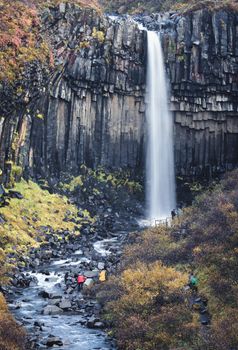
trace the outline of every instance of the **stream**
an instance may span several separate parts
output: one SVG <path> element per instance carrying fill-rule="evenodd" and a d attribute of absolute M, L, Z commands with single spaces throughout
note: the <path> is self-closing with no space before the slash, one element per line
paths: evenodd
<path fill-rule="evenodd" d="M 75 279 L 70 278 L 69 285 L 65 278 L 65 273 L 69 272 L 73 274 L 88 270 L 89 277 L 95 275 L 101 271 L 97 268 L 94 268 L 95 264 L 101 268 L 107 265 L 107 260 L 118 251 L 126 235 L 121 234 L 116 237 L 101 240 L 91 243 L 90 249 L 80 248 L 73 252 L 58 257 L 53 259 L 48 263 L 40 263 L 37 268 L 24 272 L 26 278 L 31 280 L 29 287 L 25 288 L 21 288 L 17 287 L 13 289 L 11 301 L 9 305 L 11 310 L 18 322 L 24 326 L 31 337 L 31 341 L 35 344 L 32 348 L 43 349 L 51 347 L 58 347 L 64 350 L 90 350 L 94 349 L 107 350 L 111 350 L 116 349 L 114 342 L 103 330 L 103 324 L 95 312 L 98 308 L 97 301 L 84 296 L 75 285 Z M 47 314 L 47 310 L 53 306 L 52 313 Z M 89 283 L 92 279 L 88 278 Z M 91 263 L 94 258 L 94 264 Z"/>

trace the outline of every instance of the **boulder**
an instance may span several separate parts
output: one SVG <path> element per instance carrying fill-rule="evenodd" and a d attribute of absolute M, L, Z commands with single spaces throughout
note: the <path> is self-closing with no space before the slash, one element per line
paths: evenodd
<path fill-rule="evenodd" d="M 47 298 L 49 298 L 49 294 L 50 296 L 49 292 L 48 292 L 44 290 L 43 290 L 39 292 L 38 295 L 46 299 Z"/>
<path fill-rule="evenodd" d="M 46 341 L 46 345 L 49 347 L 53 347 L 54 345 L 59 346 L 63 346 L 63 341 L 58 337 L 49 336 L 49 337 Z"/>
<path fill-rule="evenodd" d="M 84 282 L 84 286 L 87 287 L 92 286 L 94 282 L 95 281 L 91 278 L 86 278 L 88 279 Z"/>
<path fill-rule="evenodd" d="M 42 310 L 43 315 L 57 315 L 63 312 L 62 309 L 54 305 L 47 305 L 43 310 L 43 312 Z"/>
<path fill-rule="evenodd" d="M 105 268 L 105 263 L 103 262 L 99 262 L 97 266 L 99 270 L 104 270 Z"/>
<path fill-rule="evenodd" d="M 70 301 L 70 300 L 65 299 L 61 301 L 59 305 L 60 308 L 64 310 L 66 310 L 72 307 L 72 305 Z"/>
<path fill-rule="evenodd" d="M 91 279 L 92 278 L 97 278 L 99 273 L 99 271 L 97 270 L 93 271 L 88 271 L 84 272 L 84 276 Z"/>

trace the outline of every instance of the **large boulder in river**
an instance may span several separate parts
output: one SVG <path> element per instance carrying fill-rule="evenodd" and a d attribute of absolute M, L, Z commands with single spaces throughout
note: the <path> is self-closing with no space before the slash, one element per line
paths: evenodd
<path fill-rule="evenodd" d="M 46 341 L 46 345 L 49 347 L 53 347 L 54 345 L 59 346 L 63 346 L 63 344 L 62 340 L 58 337 L 49 336 L 49 337 Z"/>
<path fill-rule="evenodd" d="M 93 285 L 94 284 L 94 280 L 91 278 L 87 278 L 87 279 L 84 283 L 84 287 L 88 287 Z"/>
<path fill-rule="evenodd" d="M 70 300 L 65 299 L 61 301 L 59 305 L 60 308 L 64 310 L 66 310 L 72 307 L 72 305 L 70 301 Z"/>
<path fill-rule="evenodd" d="M 62 313 L 63 311 L 62 309 L 54 305 L 47 305 L 43 310 L 43 312 L 42 310 L 43 315 L 56 315 Z"/>

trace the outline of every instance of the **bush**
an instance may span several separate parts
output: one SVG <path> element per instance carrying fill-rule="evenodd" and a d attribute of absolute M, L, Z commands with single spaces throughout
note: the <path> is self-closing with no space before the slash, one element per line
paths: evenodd
<path fill-rule="evenodd" d="M 2 294 L 0 292 L 0 349 L 3 350 L 23 350 L 25 349 L 26 341 L 26 335 L 23 329 L 18 325 L 9 312 L 4 298 Z"/>
<path fill-rule="evenodd" d="M 176 346 L 180 344 L 191 344 L 196 332 L 197 327 L 193 320 L 191 312 L 184 307 L 187 296 L 183 289 L 188 279 L 188 275 L 177 271 L 173 268 L 164 266 L 160 261 L 149 265 L 139 263 L 130 268 L 125 269 L 119 278 L 112 277 L 98 294 L 99 301 L 106 304 L 106 316 L 108 321 L 113 325 L 113 329 L 120 349 L 131 350 L 144 349 L 142 350 L 168 349 L 172 346 Z"/>
<path fill-rule="evenodd" d="M 238 169 L 226 175 L 219 185 L 196 198 L 193 205 L 185 210 L 181 218 L 175 220 L 172 228 L 153 228 L 132 236 L 131 240 L 132 244 L 126 247 L 118 275 L 113 277 L 109 281 L 98 293 L 99 300 L 105 304 L 106 317 L 115 334 L 120 350 L 185 349 L 193 350 L 210 349 L 225 350 L 238 348 L 237 328 L 238 324 L 238 286 L 237 281 L 238 247 Z M 194 270 L 198 278 L 198 290 L 200 295 L 207 300 L 212 319 L 210 330 L 205 338 L 201 338 L 200 325 L 196 315 L 192 313 L 187 304 L 188 297 L 182 287 L 188 282 L 188 273 Z"/>

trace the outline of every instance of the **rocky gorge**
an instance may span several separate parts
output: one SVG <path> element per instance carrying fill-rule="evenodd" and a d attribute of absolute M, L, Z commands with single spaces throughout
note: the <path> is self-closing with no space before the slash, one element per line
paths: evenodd
<path fill-rule="evenodd" d="M 10 176 L 12 165 L 20 166 L 26 176 L 37 174 L 41 176 L 58 175 L 62 172 L 70 172 L 77 174 L 82 163 L 94 168 L 101 166 L 108 168 L 129 168 L 143 174 L 145 159 L 146 127 L 145 118 L 146 86 L 147 38 L 146 31 L 139 29 L 137 22 L 141 22 L 150 30 L 160 30 L 171 91 L 170 108 L 173 113 L 175 141 L 174 148 L 177 175 L 190 176 L 207 176 L 233 168 L 237 163 L 237 56 L 237 37 L 238 19 L 235 13 L 224 11 L 212 13 L 204 9 L 185 15 L 173 14 L 132 17 L 124 16 L 117 18 L 98 14 L 92 10 L 79 8 L 69 4 L 62 4 L 57 8 L 45 10 L 42 15 L 45 32 L 54 50 L 55 67 L 51 78 L 33 104 L 33 108 L 27 110 L 27 105 L 6 118 L 2 112 L 0 133 L 1 145 L 0 164 L 5 182 Z M 41 80 L 40 73 L 35 72 L 35 84 Z"/>
<path fill-rule="evenodd" d="M 26 349 L 43 349 L 53 347 L 59 347 L 63 349 L 115 349 L 114 340 L 105 333 L 105 325 L 102 315 L 102 307 L 98 302 L 91 291 L 95 285 L 104 283 L 108 276 L 116 271 L 124 245 L 129 241 L 129 233 L 139 228 L 137 220 L 141 215 L 142 207 L 136 196 L 128 194 L 126 187 L 121 186 L 120 193 L 110 181 L 101 180 L 104 174 L 97 178 L 87 173 L 85 177 L 85 183 L 73 189 L 72 194 L 68 193 L 69 201 L 78 207 L 77 219 L 73 218 L 70 211 L 64 221 L 72 221 L 75 225 L 75 230 L 67 230 L 63 229 L 55 230 L 49 226 L 42 227 L 44 234 L 38 235 L 36 239 L 40 245 L 30 248 L 24 253 L 18 248 L 16 252 L 12 251 L 7 255 L 6 260 L 15 267 L 8 273 L 11 283 L 7 286 L 1 286 L 1 290 L 8 302 L 11 311 L 20 325 L 24 327 L 27 332 L 27 340 Z M 25 197 L 19 192 L 10 191 L 3 196 L 7 202 L 16 197 L 20 203 Z M 78 291 L 77 278 L 81 273 L 87 278 L 83 290 Z M 85 217 L 84 212 L 90 212 L 93 216 L 92 220 Z"/>
<path fill-rule="evenodd" d="M 77 276 L 82 272 L 87 278 L 85 285 L 86 289 L 97 282 L 101 271 L 112 272 L 118 262 L 121 247 L 126 237 L 126 232 L 120 232 L 116 237 L 107 233 L 107 239 L 97 241 L 95 237 L 91 240 L 86 236 L 78 238 L 72 236 L 69 240 L 65 240 L 68 234 L 62 233 L 60 243 L 54 235 L 45 246 L 39 250 L 32 249 L 25 261 L 30 268 L 15 275 L 12 281 L 13 287 L 5 291 L 12 312 L 28 332 L 28 342 L 27 349 L 43 349 L 57 346 L 63 349 L 115 349 L 114 343 L 103 331 L 105 326 L 101 319 L 101 307 L 99 303 L 86 294 L 78 291 L 77 284 Z"/>

